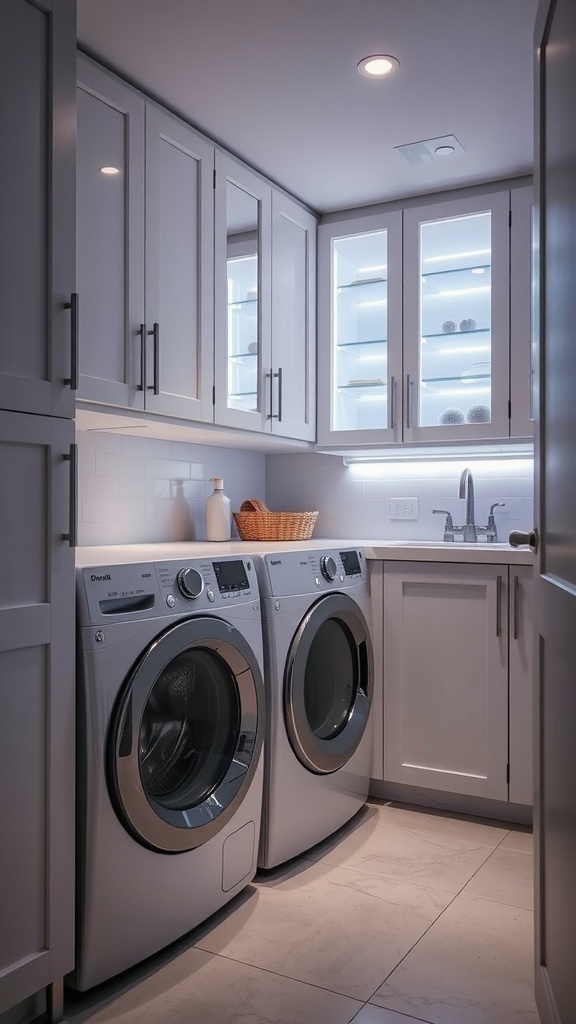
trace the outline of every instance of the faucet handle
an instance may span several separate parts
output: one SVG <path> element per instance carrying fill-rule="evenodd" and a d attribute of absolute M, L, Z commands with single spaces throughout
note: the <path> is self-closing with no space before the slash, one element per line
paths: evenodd
<path fill-rule="evenodd" d="M 499 507 L 504 507 L 506 503 L 504 502 L 494 502 L 490 507 L 489 514 L 492 518 L 494 508 Z"/>
<path fill-rule="evenodd" d="M 441 514 L 446 516 L 444 528 L 444 541 L 454 541 L 454 532 L 455 528 L 453 523 L 451 511 L 445 510 L 433 509 L 432 514 Z"/>

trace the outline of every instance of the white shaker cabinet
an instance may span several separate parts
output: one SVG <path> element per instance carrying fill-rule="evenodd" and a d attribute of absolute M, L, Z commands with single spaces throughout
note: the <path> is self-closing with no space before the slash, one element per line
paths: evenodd
<path fill-rule="evenodd" d="M 74 255 L 75 182 L 75 98 L 74 89 L 75 43 L 75 6 L 66 0 L 2 0 L 0 7 L 0 120 L 3 141 L 0 150 L 0 306 L 3 326 L 0 335 L 0 408 L 65 417 L 74 415 L 76 297 Z"/>
<path fill-rule="evenodd" d="M 384 779 L 391 782 L 501 800 L 508 800 L 508 635 L 507 566 L 387 562 L 384 568 L 383 611 L 383 747 Z"/>
<path fill-rule="evenodd" d="M 532 570 L 531 566 L 457 563 L 389 562 L 374 577 L 373 605 L 376 621 L 382 622 L 381 657 L 382 672 L 381 721 L 376 727 L 375 777 L 407 785 L 531 805 L 533 801 L 532 756 Z"/>
<path fill-rule="evenodd" d="M 244 165 L 218 150 L 216 154 L 215 240 L 215 420 L 218 424 L 306 440 L 315 438 L 315 309 L 316 220 L 312 215 Z"/>
<path fill-rule="evenodd" d="M 63 976 L 74 967 L 74 831 L 75 728 L 74 593 L 74 476 L 70 459 L 73 455 L 74 423 L 70 420 L 0 411 L 0 478 L 3 482 L 0 510 L 0 759 L 0 919 L 0 1015 L 48 986 L 61 986 Z"/>
<path fill-rule="evenodd" d="M 534 797 L 533 762 L 533 630 L 532 607 L 533 569 L 527 566 L 513 565 L 509 568 L 510 578 L 509 591 L 510 597 L 509 686 L 509 800 L 519 804 L 532 805 Z"/>
<path fill-rule="evenodd" d="M 331 214 L 319 227 L 319 362 L 322 380 L 319 396 L 319 442 L 325 447 L 490 440 L 530 436 L 531 282 L 531 187 L 454 196 L 449 193 L 432 197 L 425 206 L 408 201 L 404 209 L 336 218 Z"/>
<path fill-rule="evenodd" d="M 77 274 L 80 297 L 80 398 L 110 406 L 147 410 L 168 416 L 204 421 L 212 421 L 212 360 L 213 172 L 214 150 L 211 144 L 178 118 L 150 103 L 139 92 L 80 55 L 78 59 L 78 173 Z"/>

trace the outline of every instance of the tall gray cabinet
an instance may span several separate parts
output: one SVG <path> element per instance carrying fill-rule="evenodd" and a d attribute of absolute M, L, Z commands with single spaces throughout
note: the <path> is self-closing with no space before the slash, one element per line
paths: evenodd
<path fill-rule="evenodd" d="M 9 1011 L 14 1018 L 38 992 L 47 989 L 49 1010 L 57 1019 L 63 977 L 73 967 L 74 819 L 74 440 L 75 328 L 77 320 L 74 239 L 75 199 L 75 0 L 2 0 L 0 7 L 0 255 L 0 481 L 0 1017 Z"/>

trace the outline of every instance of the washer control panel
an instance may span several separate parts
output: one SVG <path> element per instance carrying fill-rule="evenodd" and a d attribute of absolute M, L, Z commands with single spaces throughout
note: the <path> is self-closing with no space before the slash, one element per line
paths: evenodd
<path fill-rule="evenodd" d="M 181 614 L 192 611 L 224 609 L 232 602 L 256 604 L 259 599 L 258 581 L 252 559 L 227 556 L 220 559 L 196 558 L 187 562 L 177 559 L 146 563 L 126 563 L 79 569 L 77 576 L 77 590 L 80 616 L 85 623 L 99 624 L 103 622 L 142 618 L 170 614 Z"/>
<path fill-rule="evenodd" d="M 361 549 L 325 550 L 283 551 L 262 555 L 258 562 L 258 571 L 261 595 L 277 597 L 302 594 L 312 594 L 318 591 L 342 590 L 368 581 L 366 562 Z"/>

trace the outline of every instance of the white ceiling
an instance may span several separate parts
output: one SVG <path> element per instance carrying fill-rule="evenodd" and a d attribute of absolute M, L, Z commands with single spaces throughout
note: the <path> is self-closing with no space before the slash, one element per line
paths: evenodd
<path fill-rule="evenodd" d="M 80 45 L 187 118 L 195 126 L 319 212 L 345 208 L 530 173 L 533 154 L 533 28 L 538 0 L 78 0 L 78 35 Z M 466 152 L 462 155 L 411 166 L 394 151 L 395 146 L 454 133 Z M 388 80 L 370 80 L 357 74 L 356 65 L 363 56 L 381 52 L 396 55 L 401 68 Z"/>

